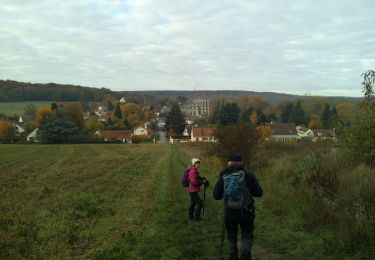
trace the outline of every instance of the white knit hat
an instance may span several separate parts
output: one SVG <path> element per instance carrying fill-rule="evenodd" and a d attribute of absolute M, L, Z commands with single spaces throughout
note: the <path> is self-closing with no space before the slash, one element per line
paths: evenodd
<path fill-rule="evenodd" d="M 193 166 L 196 162 L 200 162 L 200 160 L 196 158 L 193 158 L 191 161 Z"/>

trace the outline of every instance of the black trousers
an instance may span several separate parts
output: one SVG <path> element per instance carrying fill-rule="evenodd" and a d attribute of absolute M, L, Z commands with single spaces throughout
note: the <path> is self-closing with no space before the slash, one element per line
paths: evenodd
<path fill-rule="evenodd" d="M 244 218 L 238 221 L 227 219 L 225 221 L 225 225 L 227 233 L 228 244 L 229 250 L 229 259 L 238 259 L 237 234 L 238 236 L 238 225 L 241 229 L 241 234 L 242 240 L 240 254 L 240 259 L 251 259 L 251 252 L 253 240 L 254 217 L 249 218 Z"/>
<path fill-rule="evenodd" d="M 190 195 L 191 199 L 191 203 L 189 209 L 189 218 L 192 219 L 200 219 L 201 211 L 201 210 L 203 206 L 203 202 L 200 197 L 198 192 L 191 192 Z"/>

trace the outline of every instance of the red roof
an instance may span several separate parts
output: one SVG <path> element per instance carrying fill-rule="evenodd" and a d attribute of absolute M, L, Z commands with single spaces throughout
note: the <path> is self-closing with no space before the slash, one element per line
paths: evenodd
<path fill-rule="evenodd" d="M 202 128 L 196 127 L 198 128 L 193 128 L 192 131 L 192 135 L 195 137 L 212 137 L 213 135 L 214 129 L 212 128 L 205 127 L 207 128 L 201 127 Z"/>
<path fill-rule="evenodd" d="M 270 127 L 271 127 L 272 131 L 272 135 L 297 135 L 296 126 L 294 123 L 273 123 L 271 124 L 265 124 Z"/>
<path fill-rule="evenodd" d="M 105 139 L 131 139 L 132 133 L 131 135 L 131 130 L 105 130 L 97 132 L 99 133 L 97 134 Z"/>
<path fill-rule="evenodd" d="M 313 129 L 314 136 L 319 137 L 333 137 L 334 133 L 335 132 L 331 129 Z"/>

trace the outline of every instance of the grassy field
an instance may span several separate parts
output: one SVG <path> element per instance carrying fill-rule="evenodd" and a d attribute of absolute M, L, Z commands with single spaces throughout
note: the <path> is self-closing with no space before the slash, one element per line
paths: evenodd
<path fill-rule="evenodd" d="M 29 105 L 33 105 L 38 108 L 38 107 L 46 105 L 50 106 L 52 102 L 48 101 L 26 101 L 24 102 L 0 102 L 0 114 L 4 114 L 8 116 L 12 116 L 16 114 L 19 115 L 23 115 L 24 113 L 25 108 Z"/>
<path fill-rule="evenodd" d="M 188 161 L 177 146 L 166 145 L 0 145 L 0 258 L 27 259 L 46 258 L 135 259 L 214 259 L 218 256 L 222 218 L 222 204 L 212 200 L 212 185 L 207 191 L 205 219 L 201 222 L 189 222 L 187 216 L 189 197 L 186 191 L 180 184 L 180 176 Z M 203 167 L 202 172 L 213 181 L 213 175 Z"/>
<path fill-rule="evenodd" d="M 52 258 L 71 259 L 216 259 L 218 255 L 222 223 L 223 203 L 212 199 L 212 191 L 223 163 L 207 155 L 205 146 L 188 144 L 180 145 L 144 144 L 140 145 L 94 144 L 78 145 L 0 145 L 0 259 L 48 259 Z M 257 215 L 255 225 L 253 254 L 255 259 L 312 259 L 325 258 L 366 259 L 373 251 L 370 227 L 358 222 L 342 222 L 342 212 L 334 211 L 321 215 L 323 208 L 311 207 L 302 185 L 305 172 L 311 167 L 311 157 L 296 156 L 302 152 L 291 147 L 280 147 L 272 150 L 273 158 L 264 168 L 255 172 L 264 190 L 264 198 L 256 199 Z M 182 171 L 192 156 L 202 159 L 201 173 L 212 183 L 206 192 L 205 216 L 203 222 L 192 222 L 188 220 L 189 195 L 179 182 Z M 355 186 L 341 195 L 350 194 L 348 198 L 356 203 L 365 190 L 374 190 L 372 185 L 375 181 L 372 173 L 360 168 L 354 175 L 364 180 L 362 190 Z M 343 188 L 354 182 L 352 178 L 341 184 Z M 333 219 L 324 224 L 325 216 Z M 373 197 L 368 197 L 366 201 L 373 201 Z M 355 238 L 351 244 L 350 236 Z M 357 246 L 359 240 L 363 246 Z"/>

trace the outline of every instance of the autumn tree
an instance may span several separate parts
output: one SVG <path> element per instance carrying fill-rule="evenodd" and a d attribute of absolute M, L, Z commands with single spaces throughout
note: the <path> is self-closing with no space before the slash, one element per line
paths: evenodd
<path fill-rule="evenodd" d="M 51 116 L 53 115 L 53 113 L 52 109 L 48 106 L 42 106 L 37 109 L 35 117 L 35 123 L 36 127 L 40 127 L 41 124 L 45 121 Z"/>
<path fill-rule="evenodd" d="M 347 102 L 341 102 L 336 105 L 337 115 L 338 113 L 339 120 L 345 123 L 348 122 L 351 117 L 355 111 L 356 108 L 355 107 L 353 103 Z"/>
<path fill-rule="evenodd" d="M 81 105 L 78 103 L 72 103 L 64 105 L 64 109 L 70 112 L 72 119 L 79 128 L 82 129 L 84 128 L 85 124 L 81 108 Z"/>
<path fill-rule="evenodd" d="M 321 128 L 321 122 L 319 118 L 314 118 L 312 119 L 311 119 L 308 125 L 308 128 L 313 129 L 317 129 Z"/>
<path fill-rule="evenodd" d="M 270 126 L 266 125 L 261 125 L 263 126 L 258 126 L 257 129 L 258 130 L 260 134 L 262 139 L 264 140 L 270 138 L 271 138 L 272 134 L 272 130 Z"/>
<path fill-rule="evenodd" d="M 15 137 L 15 128 L 10 121 L 4 119 L 0 119 L 0 142 L 3 143 L 8 143 L 13 141 Z"/>
<path fill-rule="evenodd" d="M 95 132 L 99 130 L 103 130 L 104 129 L 104 125 L 95 117 L 90 117 L 86 120 L 85 121 L 85 127 L 88 131 L 90 135 L 94 134 Z"/>
<path fill-rule="evenodd" d="M 240 154 L 243 159 L 244 163 L 248 166 L 252 166 L 256 165 L 260 158 L 260 150 L 262 149 L 261 142 L 261 133 L 257 130 L 255 125 L 247 123 L 245 124 L 225 125 L 220 127 L 214 131 L 214 135 L 218 142 L 213 144 L 212 148 L 212 152 L 224 161 L 232 154 Z"/>
<path fill-rule="evenodd" d="M 144 118 L 144 112 L 143 112 L 141 107 L 138 105 L 134 103 L 126 103 L 121 106 L 121 109 L 124 119 L 127 119 L 132 128 L 133 128 L 139 125 L 143 122 Z"/>
<path fill-rule="evenodd" d="M 240 122 L 243 123 L 249 122 L 251 120 L 250 117 L 251 116 L 253 112 L 253 109 L 250 105 L 248 108 L 241 112 L 240 118 Z"/>

